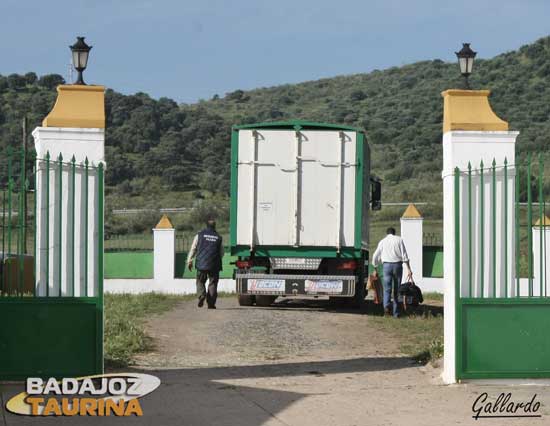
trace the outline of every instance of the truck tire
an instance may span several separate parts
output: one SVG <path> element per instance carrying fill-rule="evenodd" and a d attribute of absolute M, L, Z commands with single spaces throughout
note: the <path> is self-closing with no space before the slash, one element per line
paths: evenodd
<path fill-rule="evenodd" d="M 354 297 L 350 300 L 351 304 L 351 306 L 355 308 L 360 310 L 362 312 L 366 312 L 366 306 L 367 306 L 365 298 L 366 298 L 367 292 L 364 284 L 363 284 L 359 282 L 357 283 L 356 284 L 355 293 Z"/>
<path fill-rule="evenodd" d="M 256 305 L 260 307 L 267 307 L 271 305 L 276 300 L 277 296 L 260 295 L 256 295 Z"/>
<path fill-rule="evenodd" d="M 253 305 L 255 301 L 255 297 L 253 295 L 239 294 L 238 297 L 238 302 L 240 306 L 251 306 Z"/>

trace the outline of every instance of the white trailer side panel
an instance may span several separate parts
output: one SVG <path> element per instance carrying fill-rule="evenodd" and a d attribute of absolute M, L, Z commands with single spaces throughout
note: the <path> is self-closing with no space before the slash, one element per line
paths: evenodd
<path fill-rule="evenodd" d="M 356 132 L 309 130 L 301 131 L 298 136 L 294 130 L 262 130 L 239 130 L 237 244 L 251 246 L 262 245 L 289 246 L 348 247 L 354 245 L 355 216 Z"/>

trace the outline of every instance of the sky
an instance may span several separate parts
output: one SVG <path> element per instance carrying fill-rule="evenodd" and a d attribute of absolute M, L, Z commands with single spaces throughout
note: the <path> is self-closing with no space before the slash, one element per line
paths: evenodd
<path fill-rule="evenodd" d="M 460 49 L 462 42 L 470 42 L 480 58 L 489 58 L 550 35 L 550 1 L 544 0 L 386 0 L 382 1 L 360 0 L 198 0 L 0 0 L 0 74 L 35 72 L 39 75 L 54 73 L 69 77 L 70 51 L 68 47 L 81 35 L 93 47 L 84 77 L 88 84 L 101 84 L 125 94 L 144 92 L 156 98 L 169 97 L 179 102 L 191 103 L 240 89 L 244 90 L 388 68 L 426 59 L 456 60 L 454 52 Z"/>

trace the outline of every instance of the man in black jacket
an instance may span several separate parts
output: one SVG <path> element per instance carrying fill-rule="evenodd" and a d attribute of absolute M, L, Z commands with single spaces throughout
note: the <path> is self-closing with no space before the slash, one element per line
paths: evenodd
<path fill-rule="evenodd" d="M 222 237 L 215 231 L 216 225 L 214 219 L 209 219 L 206 224 L 206 228 L 199 232 L 195 237 L 188 255 L 187 262 L 190 272 L 193 267 L 193 259 L 195 259 L 195 267 L 197 271 L 196 283 L 198 299 L 198 307 L 202 307 L 206 301 L 209 309 L 216 309 L 217 287 L 219 279 L 219 273 L 222 269 L 223 248 Z M 209 280 L 208 293 L 205 286 L 207 278 Z"/>

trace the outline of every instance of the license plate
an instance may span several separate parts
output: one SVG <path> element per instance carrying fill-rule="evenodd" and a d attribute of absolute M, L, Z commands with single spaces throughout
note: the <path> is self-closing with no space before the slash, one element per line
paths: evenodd
<path fill-rule="evenodd" d="M 291 265 L 305 265 L 306 263 L 306 259 L 304 258 L 286 258 L 285 261 L 286 264 Z"/>
<path fill-rule="evenodd" d="M 285 288 L 285 280 L 279 280 L 257 279 L 249 279 L 247 288 L 249 292 L 258 291 L 265 291 L 284 292 Z"/>
<path fill-rule="evenodd" d="M 306 293 L 342 293 L 343 289 L 343 280 L 305 280 L 305 289 Z"/>

